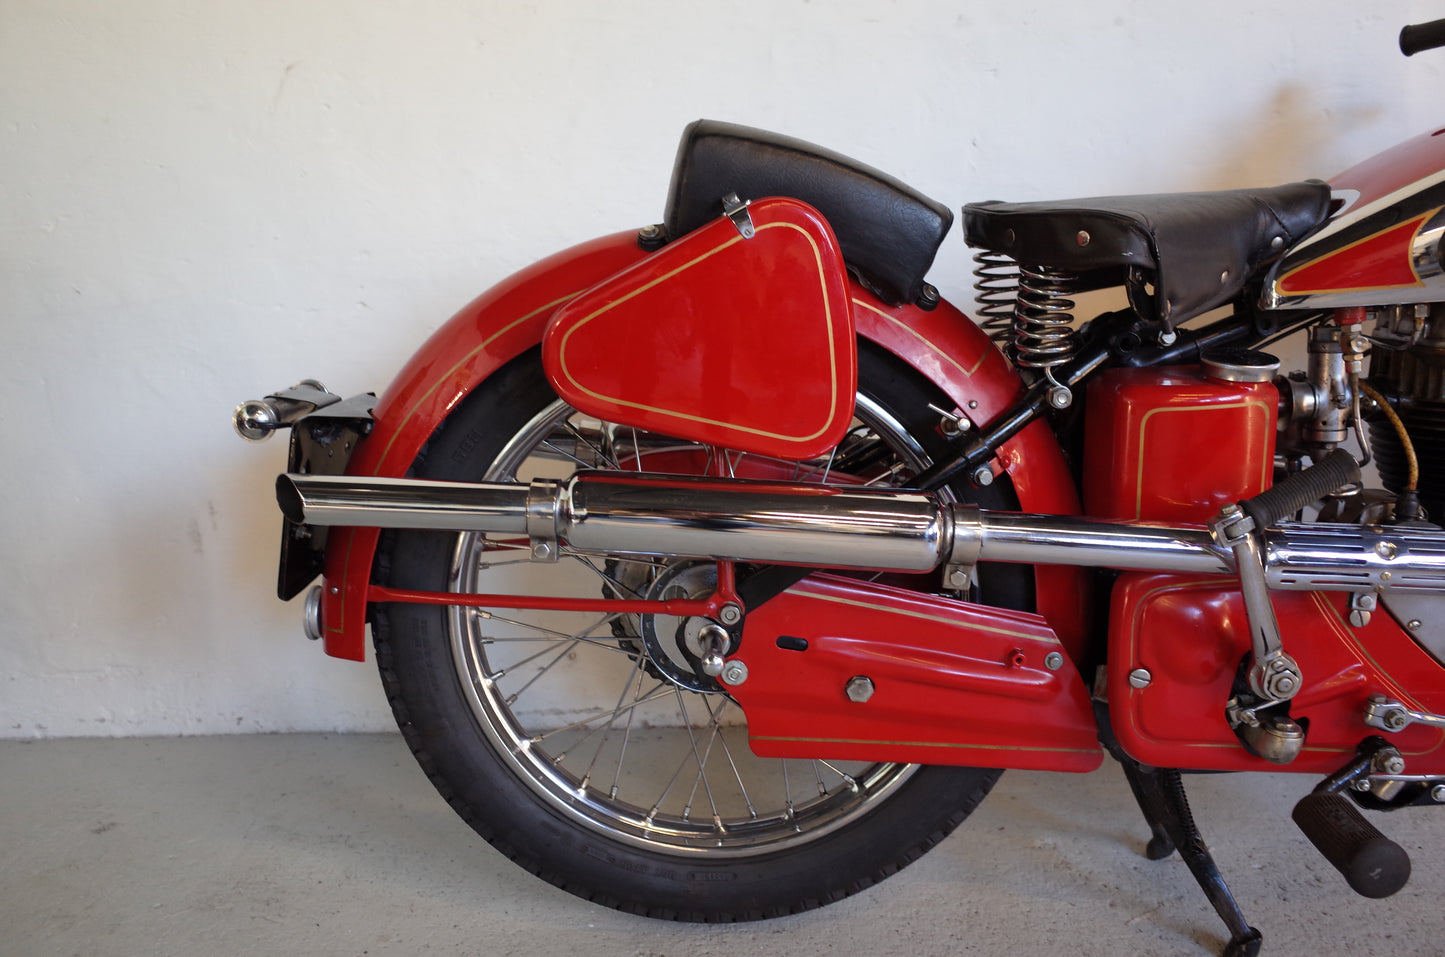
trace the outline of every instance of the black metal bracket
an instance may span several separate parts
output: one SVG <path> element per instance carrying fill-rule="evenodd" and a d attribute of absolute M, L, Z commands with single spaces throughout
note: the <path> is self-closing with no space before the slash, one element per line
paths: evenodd
<path fill-rule="evenodd" d="M 373 425 L 372 410 L 376 402 L 376 396 L 366 393 L 326 405 L 297 420 L 292 426 L 287 471 L 304 474 L 327 475 L 342 475 L 360 440 L 369 433 Z M 277 595 L 283 602 L 295 597 L 322 571 L 329 528 L 298 524 L 284 517 L 278 574 Z"/>

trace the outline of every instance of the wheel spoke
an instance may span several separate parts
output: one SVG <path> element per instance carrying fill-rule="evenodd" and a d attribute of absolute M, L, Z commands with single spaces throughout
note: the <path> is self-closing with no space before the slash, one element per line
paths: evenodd
<path fill-rule="evenodd" d="M 547 740 L 563 733 L 585 727 L 601 719 L 613 719 L 618 715 L 632 711 L 646 704 L 668 698 L 673 688 L 659 684 L 646 695 L 631 703 L 609 711 L 600 711 L 564 726 L 534 735 L 527 740 L 535 743 Z"/>
<path fill-rule="evenodd" d="M 678 709 L 689 738 L 692 753 L 698 768 L 683 814 L 684 821 L 690 819 L 691 810 L 699 785 L 702 786 L 715 822 L 721 831 L 721 823 L 716 804 L 706 774 L 706 765 L 711 752 L 712 738 L 708 740 L 707 750 L 700 754 L 697 737 L 688 718 L 686 707 L 681 694 L 681 689 L 674 688 Z"/>
<path fill-rule="evenodd" d="M 622 772 L 631 736 L 636 709 L 630 707 L 627 711 L 627 722 L 624 730 L 611 786 L 609 792 L 610 798 L 616 798 L 619 791 Z M 643 677 L 643 663 L 640 656 L 635 663 L 633 673 L 635 677 L 628 682 L 633 687 L 633 699 L 635 703 L 640 696 Z"/>
<path fill-rule="evenodd" d="M 563 458 L 571 460 L 584 468 L 592 468 L 595 463 L 590 463 L 573 453 L 561 448 L 550 440 L 546 440 L 541 445 L 541 447 L 551 450 Z"/>
<path fill-rule="evenodd" d="M 598 461 L 603 462 L 610 468 L 620 470 L 621 466 L 613 457 L 605 453 L 590 442 L 572 422 L 569 418 L 562 423 L 564 429 L 578 441 L 592 451 L 596 456 Z"/>
<path fill-rule="evenodd" d="M 633 682 L 633 675 L 641 675 L 643 658 L 639 657 L 634 661 L 633 671 L 624 682 L 613 710 L 607 717 L 607 721 L 590 731 L 567 750 L 561 751 L 553 757 L 553 765 L 562 765 L 569 752 L 586 745 L 591 739 L 600 735 L 590 761 L 582 773 L 579 788 L 585 791 L 590 785 L 592 772 L 598 761 L 603 749 L 609 742 L 613 728 L 623 709 L 623 702 Z M 627 713 L 629 722 L 636 709 L 629 709 Z"/>
<path fill-rule="evenodd" d="M 732 703 L 730 699 L 725 699 L 710 722 L 713 735 L 722 749 L 749 815 L 752 819 L 758 817 L 757 811 L 750 797 L 745 783 L 726 740 L 720 721 L 722 715 Z M 704 704 L 711 715 L 713 709 L 711 703 L 705 701 Z"/>
<path fill-rule="evenodd" d="M 602 639 L 593 639 L 586 637 L 588 633 L 622 616 L 622 612 L 605 613 L 598 621 L 587 627 L 571 633 L 561 632 L 532 623 L 499 615 L 485 608 L 472 608 L 473 613 L 480 619 L 496 621 L 535 631 L 540 635 L 537 640 L 552 639 L 570 641 L 579 640 L 599 643 Z"/>

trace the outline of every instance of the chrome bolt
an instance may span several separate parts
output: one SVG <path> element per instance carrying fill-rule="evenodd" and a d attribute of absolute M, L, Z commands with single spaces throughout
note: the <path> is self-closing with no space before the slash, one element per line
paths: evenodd
<path fill-rule="evenodd" d="M 987 466 L 981 466 L 973 473 L 972 478 L 975 485 L 981 487 L 985 487 L 992 484 L 994 477 L 991 469 Z"/>
<path fill-rule="evenodd" d="M 544 542 L 539 542 L 532 546 L 532 557 L 541 561 L 545 561 L 552 556 L 552 546 Z"/>
<path fill-rule="evenodd" d="M 1067 409 L 1072 403 L 1072 392 L 1066 387 L 1061 385 L 1054 388 L 1050 389 L 1048 398 L 1051 406 L 1057 409 Z"/>
<path fill-rule="evenodd" d="M 1166 330 L 1160 332 L 1158 336 L 1158 341 L 1161 346 L 1168 346 L 1173 344 L 1177 339 L 1177 333 L 1172 330 Z"/>
<path fill-rule="evenodd" d="M 1390 709 L 1381 717 L 1381 721 L 1389 731 L 1399 731 L 1406 727 L 1410 722 L 1408 714 L 1403 709 Z"/>
<path fill-rule="evenodd" d="M 1407 630 L 1416 631 L 1422 627 L 1422 620 L 1414 619 L 1406 623 Z"/>
<path fill-rule="evenodd" d="M 742 617 L 742 610 L 737 604 L 729 602 L 720 609 L 718 615 L 718 619 L 723 623 L 727 625 L 733 625 L 739 622 Z"/>
<path fill-rule="evenodd" d="M 950 588 L 957 589 L 967 588 L 971 583 L 970 573 L 967 567 L 961 566 L 954 566 L 948 571 L 947 578 L 947 583 Z"/>
<path fill-rule="evenodd" d="M 1076 235 L 1076 241 L 1079 247 L 1086 247 L 1091 241 L 1091 235 L 1086 231 L 1080 230 Z"/>
<path fill-rule="evenodd" d="M 721 675 L 721 681 L 731 686 L 736 686 L 745 682 L 748 677 L 748 668 L 742 661 L 734 660 L 726 663 Z"/>
<path fill-rule="evenodd" d="M 1063 666 L 1063 656 L 1058 652 L 1051 652 L 1045 657 L 1044 662 L 1046 668 L 1051 671 L 1057 671 Z"/>
<path fill-rule="evenodd" d="M 1376 769 L 1380 774 L 1397 775 L 1404 773 L 1406 767 L 1404 758 L 1397 753 L 1382 752 L 1375 758 Z"/>
<path fill-rule="evenodd" d="M 727 653 L 730 637 L 727 631 L 719 625 L 709 622 L 701 627 L 697 636 L 704 653 L 701 659 L 701 669 L 704 674 L 711 677 L 718 677 L 723 671 L 725 667 L 724 655 Z"/>
<path fill-rule="evenodd" d="M 1131 686 L 1136 689 L 1143 689 L 1148 687 L 1152 682 L 1152 675 L 1146 668 L 1138 668 L 1131 671 L 1128 679 Z"/>
<path fill-rule="evenodd" d="M 861 675 L 850 678 L 845 687 L 845 694 L 852 701 L 856 703 L 864 703 L 872 697 L 875 691 L 874 685 L 870 678 Z"/>
<path fill-rule="evenodd" d="M 1382 541 L 1377 543 L 1374 550 L 1380 557 L 1388 560 L 1396 557 L 1398 550 L 1397 546 L 1393 543 L 1388 541 Z"/>
<path fill-rule="evenodd" d="M 1436 784 L 1431 790 L 1431 799 L 1437 803 L 1445 803 L 1445 784 Z"/>

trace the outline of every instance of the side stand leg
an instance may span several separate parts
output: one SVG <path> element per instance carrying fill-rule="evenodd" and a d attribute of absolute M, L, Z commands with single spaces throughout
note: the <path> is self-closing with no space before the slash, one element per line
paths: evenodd
<path fill-rule="evenodd" d="M 1154 772 L 1143 770 L 1137 763 L 1127 758 L 1121 758 L 1121 763 L 1132 792 L 1143 813 L 1152 835 L 1145 852 L 1147 858 L 1154 861 L 1166 859 L 1175 852 L 1175 844 L 1166 827 L 1150 803 L 1152 794 L 1149 784 L 1144 781 L 1144 777 Z"/>
<path fill-rule="evenodd" d="M 1121 763 L 1134 794 L 1154 835 L 1146 852 L 1150 859 L 1163 859 L 1175 847 L 1230 932 L 1231 938 L 1223 953 L 1223 957 L 1257 957 L 1262 943 L 1262 934 L 1248 924 L 1226 884 L 1195 823 L 1185 793 L 1181 775 L 1177 769 L 1149 768 L 1123 757 Z"/>

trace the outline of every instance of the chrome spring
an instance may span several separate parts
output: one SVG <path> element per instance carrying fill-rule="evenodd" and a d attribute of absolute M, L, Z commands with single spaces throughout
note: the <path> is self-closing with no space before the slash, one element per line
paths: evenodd
<path fill-rule="evenodd" d="M 1016 363 L 1021 366 L 1048 370 L 1071 361 L 1079 344 L 1073 329 L 1075 302 L 1067 296 L 1077 287 L 1077 275 L 1048 267 L 1020 265 L 1018 284 L 1019 288 L 1013 326 Z"/>
<path fill-rule="evenodd" d="M 1011 339 L 1019 287 L 1019 267 L 1011 258 L 1003 254 L 983 249 L 974 255 L 975 300 L 978 305 L 979 324 L 993 341 L 1005 343 Z"/>

